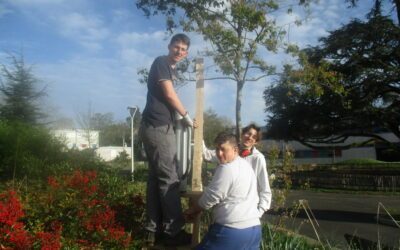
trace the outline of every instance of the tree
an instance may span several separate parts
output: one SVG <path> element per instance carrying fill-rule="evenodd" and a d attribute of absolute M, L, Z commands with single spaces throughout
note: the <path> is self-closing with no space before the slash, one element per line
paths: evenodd
<path fill-rule="evenodd" d="M 218 133 L 219 133 L 223 131 L 231 130 L 233 127 L 233 125 L 229 119 L 225 117 L 221 117 L 217 115 L 217 113 L 212 109 L 210 108 L 204 112 L 204 138 L 205 144 L 209 147 L 213 147 L 214 143 L 214 140 Z"/>
<path fill-rule="evenodd" d="M 392 2 L 393 6 L 392 10 L 396 10 L 398 24 L 400 24 L 400 0 L 387 0 L 388 2 Z M 375 0 L 375 5 L 370 14 L 371 15 L 382 12 L 381 11 L 381 7 L 384 0 Z M 359 0 L 346 0 L 346 2 L 349 2 L 353 8 L 354 7 L 358 5 Z"/>
<path fill-rule="evenodd" d="M 102 128 L 100 131 L 99 140 L 99 144 L 102 146 L 124 146 L 124 143 L 129 143 L 130 145 L 130 122 L 129 124 L 125 122 L 121 122 L 117 123 L 114 123 Z"/>
<path fill-rule="evenodd" d="M 73 119 L 65 117 L 61 117 L 56 119 L 52 122 L 49 124 L 49 128 L 54 130 L 63 129 L 73 129 L 75 128 L 75 124 Z"/>
<path fill-rule="evenodd" d="M 41 119 L 45 118 L 45 115 L 41 112 L 38 101 L 46 94 L 44 88 L 41 90 L 37 90 L 37 85 L 39 84 L 39 80 L 35 77 L 32 71 L 32 67 L 26 66 L 23 56 L 10 55 L 11 66 L 7 66 L 4 64 L 0 64 L 0 90 L 4 98 L 4 102 L 0 107 L 0 118 L 11 121 L 17 121 L 33 125 L 39 123 Z"/>
<path fill-rule="evenodd" d="M 369 138 L 360 144 L 366 144 L 375 140 L 383 142 L 398 150 L 398 146 L 387 141 L 376 133 L 378 129 L 392 132 L 400 139 L 399 123 L 400 119 L 400 27 L 394 24 L 392 20 L 379 14 L 364 22 L 355 20 L 335 31 L 331 32 L 328 37 L 319 39 L 322 45 L 303 50 L 299 57 L 300 70 L 288 65 L 277 86 L 266 89 L 264 96 L 269 114 L 268 136 L 297 140 L 311 147 L 316 147 L 315 143 L 328 143 L 332 144 L 343 142 L 350 136 L 365 136 Z M 350 147 L 355 145 L 344 145 Z"/>
<path fill-rule="evenodd" d="M 97 130 L 101 130 L 108 126 L 112 125 L 114 120 L 113 115 L 113 114 L 109 112 L 104 114 L 100 113 L 96 113 L 92 115 L 91 120 L 91 125 L 93 129 Z"/>
<path fill-rule="evenodd" d="M 84 133 L 83 137 L 87 140 L 89 147 L 91 147 L 94 135 L 93 132 L 94 128 L 93 123 L 93 115 L 92 111 L 91 102 L 89 102 L 87 111 L 86 112 L 80 111 L 76 113 L 76 120 L 80 129 L 82 129 Z"/>
<path fill-rule="evenodd" d="M 272 0 L 268 1 L 218 0 L 206 0 L 198 1 L 176 0 L 163 1 L 149 0 L 139 0 L 136 5 L 139 9 L 143 10 L 146 16 L 161 14 L 166 16 L 168 30 L 171 31 L 180 25 L 185 32 L 196 32 L 202 35 L 205 40 L 211 44 L 212 48 L 206 51 L 204 55 L 212 57 L 218 67 L 217 74 L 222 74 L 224 77 L 217 77 L 212 79 L 220 79 L 231 80 L 236 83 L 236 135 L 240 138 L 241 119 L 242 91 L 245 83 L 259 81 L 274 73 L 275 67 L 267 64 L 260 54 L 267 52 L 276 52 L 281 41 L 280 40 L 285 33 L 282 28 L 277 26 L 271 12 L 279 9 L 279 2 Z M 312 0 L 299 0 L 298 4 L 306 6 Z M 184 12 L 181 16 L 180 10 Z"/>

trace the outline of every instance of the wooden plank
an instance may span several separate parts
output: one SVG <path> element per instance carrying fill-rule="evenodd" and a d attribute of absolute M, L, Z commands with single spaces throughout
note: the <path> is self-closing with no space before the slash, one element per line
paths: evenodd
<path fill-rule="evenodd" d="M 204 86 L 203 63 L 203 58 L 197 58 L 196 61 L 196 120 L 198 127 L 194 131 L 194 148 L 193 157 L 192 180 L 192 191 L 202 191 L 201 169 L 203 160 L 202 155 L 203 130 L 203 106 Z"/>
<path fill-rule="evenodd" d="M 203 58 L 197 58 L 195 62 L 196 64 L 196 117 L 197 127 L 194 131 L 194 143 L 192 175 L 192 183 L 191 192 L 200 192 L 203 190 L 201 177 L 202 163 L 203 160 L 202 155 L 203 131 L 203 125 L 204 85 L 204 63 Z M 194 246 L 200 243 L 200 226 L 201 216 L 197 215 L 192 225 L 192 245 Z M 192 203 L 198 200 L 193 198 L 188 202 Z"/>

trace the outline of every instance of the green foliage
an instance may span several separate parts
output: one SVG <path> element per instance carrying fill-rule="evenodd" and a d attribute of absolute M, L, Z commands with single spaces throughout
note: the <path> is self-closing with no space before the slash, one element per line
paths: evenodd
<path fill-rule="evenodd" d="M 294 249 L 298 250 L 319 249 L 327 249 L 327 247 L 314 243 L 312 243 L 304 237 L 293 233 L 294 232 L 285 231 L 275 228 L 269 224 L 264 224 L 262 228 L 263 232 L 262 238 L 261 249 L 264 250 L 270 249 L 273 250 L 290 250 Z"/>
<path fill-rule="evenodd" d="M 100 113 L 96 113 L 94 114 L 90 117 L 91 123 L 92 128 L 96 130 L 100 130 L 104 128 L 113 124 L 113 114 L 109 112 L 109 113 L 102 114 Z"/>
<path fill-rule="evenodd" d="M 44 128 L 27 125 L 25 123 L 0 121 L 0 170 L 2 178 L 6 179 L 15 177 L 19 178 L 25 176 L 36 176 L 41 175 L 41 172 L 46 172 L 46 170 L 50 170 L 50 166 L 58 163 L 63 160 L 65 148 L 63 144 L 56 139 Z"/>
<path fill-rule="evenodd" d="M 135 182 L 141 182 L 145 183 L 147 181 L 148 171 L 148 164 L 147 162 L 143 162 L 139 163 L 137 162 L 135 163 L 135 167 L 134 178 Z"/>
<path fill-rule="evenodd" d="M 125 141 L 125 142 L 130 144 L 130 128 L 129 124 L 125 123 L 120 123 L 116 124 L 111 124 L 100 129 L 99 138 L 99 145 L 104 146 L 122 146 L 123 142 Z"/>
<path fill-rule="evenodd" d="M 289 191 L 292 187 L 292 182 L 290 174 L 294 166 L 293 164 L 294 154 L 293 150 L 287 146 L 282 152 L 276 144 L 274 144 L 267 148 L 268 170 L 274 200 L 272 209 L 278 209 L 284 205 L 287 196 Z M 279 156 L 282 155 L 282 159 L 279 163 Z"/>
<path fill-rule="evenodd" d="M 143 226 L 144 218 L 144 211 L 145 207 L 144 203 L 145 191 L 145 182 L 140 182 L 136 177 L 134 183 L 129 180 L 122 178 L 118 171 L 108 171 L 106 172 L 100 172 L 99 177 L 99 185 L 102 190 L 106 190 L 104 198 L 113 209 L 117 212 L 116 217 L 116 221 L 128 231 L 131 231 L 135 235 L 140 234 L 144 225 Z"/>
<path fill-rule="evenodd" d="M 351 160 L 346 160 L 339 162 L 336 163 L 332 165 L 318 165 L 316 169 L 350 169 L 356 169 L 375 170 L 379 171 L 380 170 L 386 170 L 390 169 L 395 171 L 396 169 L 400 169 L 400 162 L 388 162 L 371 159 L 349 159 Z"/>
<path fill-rule="evenodd" d="M 330 36 L 320 39 L 322 45 L 303 50 L 299 54 L 299 60 L 300 68 L 286 66 L 278 84 L 265 90 L 264 95 L 268 113 L 268 129 L 267 136 L 277 139 L 297 140 L 311 147 L 321 143 L 336 144 L 335 147 L 344 149 L 379 142 L 385 144 L 393 150 L 400 151 L 399 147 L 382 137 L 376 132 L 377 128 L 393 133 L 400 139 L 400 132 L 398 128 L 400 117 L 399 59 L 400 51 L 400 27 L 396 26 L 391 19 L 378 15 L 365 22 L 354 20 L 341 28 L 331 32 Z M 358 143 L 346 143 L 346 139 L 352 136 L 364 136 L 368 138 Z"/>
<path fill-rule="evenodd" d="M 393 16 L 392 13 L 392 12 L 396 11 L 398 21 L 399 21 L 400 15 L 400 2 L 397 0 L 387 0 L 386 2 L 390 2 L 393 4 L 393 8 L 390 8 L 389 13 L 385 14 L 385 15 L 389 16 Z M 385 2 L 386 1 L 384 0 L 375 0 L 375 5 L 374 7 L 369 14 L 370 15 L 376 14 L 377 13 L 381 13 L 382 9 L 383 2 Z M 346 0 L 344 1 L 348 2 L 350 7 L 356 7 L 358 4 L 358 2 L 363 3 L 362 1 L 356 0 Z"/>
<path fill-rule="evenodd" d="M 115 159 L 110 162 L 109 161 L 109 165 L 113 168 L 111 169 L 117 169 L 121 170 L 125 168 L 126 168 L 131 165 L 131 160 L 127 152 L 125 151 L 123 151 L 119 153 L 119 154 Z"/>
<path fill-rule="evenodd" d="M 277 168 L 278 166 L 279 153 L 280 153 L 279 147 L 275 144 L 274 144 L 268 148 L 267 149 L 268 168 L 269 170 L 273 170 Z"/>
<path fill-rule="evenodd" d="M 63 155 L 64 157 L 62 162 L 59 163 L 65 163 L 72 167 L 71 169 L 92 170 L 96 170 L 104 168 L 106 164 L 98 157 L 93 149 L 88 149 L 80 150 L 73 149 L 66 151 Z"/>
<path fill-rule="evenodd" d="M 91 118 L 91 129 L 99 130 L 99 145 L 104 146 L 123 146 L 124 141 L 129 146 L 131 142 L 131 124 L 130 117 L 126 117 L 126 121 L 122 122 L 114 122 L 111 113 L 102 114 L 100 113 L 95 113 Z M 134 128 L 133 132 L 137 142 L 138 134 L 138 130 L 140 126 L 141 118 L 141 114 L 138 109 L 135 114 L 135 115 L 133 124 Z M 139 152 L 136 149 L 135 147 L 135 152 Z"/>
<path fill-rule="evenodd" d="M 44 90 L 36 90 L 39 80 L 34 75 L 31 68 L 26 65 L 22 56 L 18 57 L 10 55 L 11 66 L 0 65 L 0 91 L 4 97 L 4 103 L 0 107 L 0 118 L 4 120 L 13 121 L 17 121 L 29 124 L 37 124 L 40 119 L 44 118 L 44 114 L 40 110 L 38 103 L 41 97 L 45 95 Z"/>
<path fill-rule="evenodd" d="M 268 76 L 274 73 L 275 67 L 269 65 L 262 59 L 258 55 L 266 50 L 272 52 L 276 52 L 279 45 L 283 44 L 281 40 L 285 33 L 281 28 L 277 26 L 273 17 L 270 13 L 278 9 L 280 5 L 280 1 L 232 1 L 228 3 L 222 0 L 185 1 L 187 0 L 169 1 L 140 0 L 136 2 L 136 6 L 144 12 L 146 16 L 162 14 L 166 17 L 167 25 L 167 30 L 172 31 L 179 26 L 186 32 L 195 32 L 201 34 L 205 40 L 211 44 L 212 50 L 206 51 L 205 55 L 211 57 L 218 67 L 217 73 L 225 76 L 220 78 L 234 81 L 237 87 L 236 98 L 236 133 L 240 138 L 241 120 L 242 90 L 246 82 L 255 82 Z M 306 6 L 312 0 L 302 0 L 297 2 L 299 6 Z M 178 10 L 183 11 L 183 15 L 176 15 Z"/>
<path fill-rule="evenodd" d="M 346 160 L 339 162 L 335 163 L 335 165 L 374 165 L 384 163 L 386 162 L 376 160 L 374 159 L 366 159 L 362 158 L 364 159 L 354 159 Z"/>
<path fill-rule="evenodd" d="M 209 108 L 205 113 L 204 111 L 204 141 L 207 146 L 211 148 L 213 148 L 214 144 L 214 140 L 218 133 L 223 132 L 221 131 L 226 131 L 232 128 L 232 123 L 225 117 L 219 117 L 213 109 Z"/>
<path fill-rule="evenodd" d="M 18 122 L 12 122 L 0 121 L 0 175 L 2 180 L 27 178 L 29 180 L 40 179 L 58 173 L 62 174 L 73 169 L 81 169 L 86 170 L 102 168 L 105 164 L 96 156 L 93 150 L 89 149 L 81 151 L 75 150 L 68 150 L 64 144 L 51 134 L 49 130 L 39 126 L 33 126 Z"/>
<path fill-rule="evenodd" d="M 143 227 L 144 201 L 144 186 L 130 184 L 120 178 L 114 171 L 83 171 L 75 170 L 66 174 L 48 177 L 47 186 L 39 183 L 33 185 L 23 193 L 26 215 L 24 219 L 27 229 L 32 232 L 39 231 L 50 231 L 56 223 L 60 229 L 63 242 L 63 247 L 75 249 L 89 248 L 104 249 L 126 249 L 130 246 L 132 247 L 140 241 L 138 237 L 140 231 Z M 130 244 L 131 234 L 137 243 Z"/>

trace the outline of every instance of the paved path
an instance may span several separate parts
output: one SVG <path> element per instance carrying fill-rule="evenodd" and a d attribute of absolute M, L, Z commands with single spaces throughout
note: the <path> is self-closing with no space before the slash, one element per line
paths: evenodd
<path fill-rule="evenodd" d="M 400 195 L 376 195 L 354 194 L 331 193 L 308 191 L 291 191 L 284 206 L 289 207 L 295 201 L 302 199 L 307 200 L 318 222 L 317 230 L 320 237 L 323 241 L 327 241 L 333 246 L 343 249 L 347 248 L 347 242 L 345 236 L 350 237 L 357 236 L 364 239 L 364 242 L 372 241 L 373 242 L 380 240 L 382 246 L 387 246 L 391 249 L 400 249 L 400 228 L 393 226 L 378 224 L 376 218 L 379 201 L 387 208 L 395 208 L 399 213 L 400 209 Z M 306 213 L 302 210 L 294 219 L 287 219 L 285 222 L 286 226 L 299 233 L 317 239 L 311 224 L 307 219 Z M 271 211 L 265 216 L 268 222 L 276 223 L 279 217 L 276 212 Z M 380 214 L 384 213 L 381 207 Z"/>

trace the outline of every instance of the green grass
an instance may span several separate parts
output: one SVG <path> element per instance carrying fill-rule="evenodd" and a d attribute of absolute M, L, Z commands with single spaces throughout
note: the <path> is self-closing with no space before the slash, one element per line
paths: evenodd
<path fill-rule="evenodd" d="M 300 235 L 290 231 L 286 231 L 285 229 L 279 229 L 269 224 L 264 224 L 262 227 L 262 241 L 260 249 L 265 250 L 290 250 L 294 249 L 298 250 L 319 249 L 329 249 L 329 247 L 323 245 L 316 241 L 306 237 Z"/>
<path fill-rule="evenodd" d="M 386 162 L 373 159 L 349 159 L 351 160 L 346 160 L 339 162 L 333 165 L 367 165 L 374 164 L 372 165 L 379 164 L 386 163 Z"/>
<path fill-rule="evenodd" d="M 336 165 L 359 166 L 371 166 L 369 165 L 378 166 L 387 166 L 400 167 L 400 162 L 387 162 L 371 159 L 351 159 L 349 160 L 345 160 L 334 164 L 332 165 Z"/>

